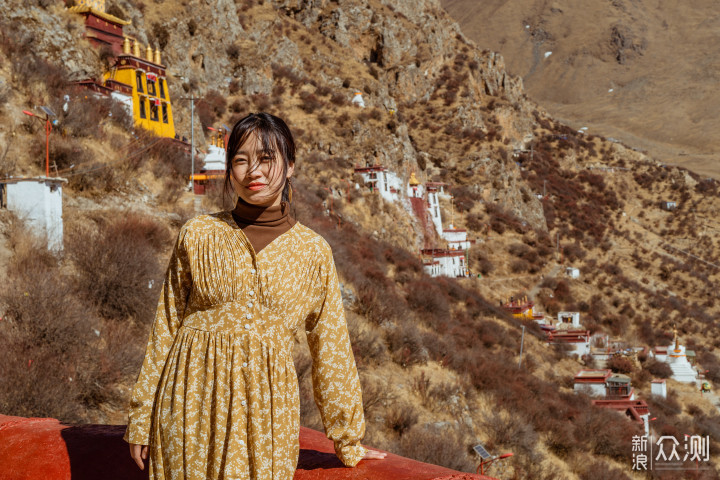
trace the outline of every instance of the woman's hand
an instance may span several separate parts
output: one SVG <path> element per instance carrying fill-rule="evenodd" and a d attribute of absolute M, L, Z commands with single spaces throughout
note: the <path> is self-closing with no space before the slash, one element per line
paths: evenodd
<path fill-rule="evenodd" d="M 363 460 L 376 460 L 383 459 L 386 457 L 387 453 L 378 451 L 376 450 L 367 449 L 367 453 L 365 455 L 362 459 Z"/>
<path fill-rule="evenodd" d="M 132 458 L 136 463 L 141 470 L 144 470 L 144 464 L 143 460 L 147 459 L 148 449 L 148 445 L 140 445 L 131 443 L 129 446 L 130 450 L 130 454 Z"/>

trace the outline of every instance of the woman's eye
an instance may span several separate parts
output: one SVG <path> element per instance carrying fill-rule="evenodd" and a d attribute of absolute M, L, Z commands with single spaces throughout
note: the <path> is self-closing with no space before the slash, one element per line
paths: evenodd
<path fill-rule="evenodd" d="M 237 157 L 233 160 L 234 164 L 243 164 L 247 162 L 248 161 L 244 158 L 241 157 Z"/>
<path fill-rule="evenodd" d="M 273 157 L 268 155 L 266 155 L 262 157 L 262 161 L 265 162 L 269 162 L 273 160 Z"/>

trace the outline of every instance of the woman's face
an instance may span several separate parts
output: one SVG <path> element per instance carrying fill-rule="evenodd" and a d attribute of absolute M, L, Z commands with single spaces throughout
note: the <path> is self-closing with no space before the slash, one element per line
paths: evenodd
<path fill-rule="evenodd" d="M 231 171 L 231 182 L 234 190 L 243 200 L 250 204 L 267 207 L 281 204 L 282 191 L 286 180 L 290 178 L 294 170 L 294 164 L 289 165 L 285 176 L 282 167 L 284 160 L 276 148 L 275 156 L 263 150 L 262 142 L 256 133 L 251 133 L 246 140 L 240 147 L 232 160 Z"/>

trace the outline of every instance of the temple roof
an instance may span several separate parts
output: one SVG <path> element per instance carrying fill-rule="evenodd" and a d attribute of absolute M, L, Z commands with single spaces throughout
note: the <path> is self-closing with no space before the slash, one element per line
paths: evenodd
<path fill-rule="evenodd" d="M 103 12 L 97 10 L 91 7 L 81 5 L 79 6 L 74 6 L 68 9 L 70 12 L 75 13 L 82 14 L 86 13 L 91 14 L 109 22 L 111 22 L 120 25 L 130 25 L 131 22 L 119 18 L 113 15 Z"/>

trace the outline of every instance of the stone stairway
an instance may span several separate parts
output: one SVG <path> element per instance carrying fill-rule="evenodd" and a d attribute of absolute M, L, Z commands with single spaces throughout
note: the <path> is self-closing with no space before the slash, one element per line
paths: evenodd
<path fill-rule="evenodd" d="M 688 383 L 692 383 L 696 382 L 697 378 L 697 373 L 688 362 L 680 362 L 670 362 L 669 364 L 673 372 L 672 378 L 680 382 Z"/>

